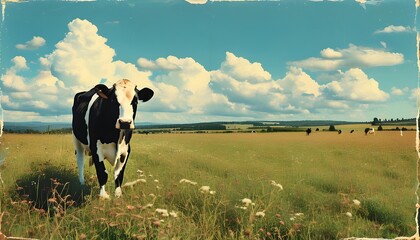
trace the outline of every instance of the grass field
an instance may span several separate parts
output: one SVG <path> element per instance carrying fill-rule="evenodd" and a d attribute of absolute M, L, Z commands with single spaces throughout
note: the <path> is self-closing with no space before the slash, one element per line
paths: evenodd
<path fill-rule="evenodd" d="M 132 151 L 126 171 L 125 182 L 143 179 L 135 186 L 123 188 L 123 198 L 104 201 L 98 199 L 98 188 L 94 168 L 87 167 L 85 177 L 88 185 L 82 189 L 78 183 L 71 135 L 19 135 L 7 134 L 2 137 L 1 147 L 5 156 L 4 164 L 0 168 L 0 231 L 8 236 L 29 237 L 41 239 L 237 239 L 241 238 L 262 239 L 334 239 L 355 236 L 383 237 L 410 236 L 415 233 L 416 173 L 415 131 L 407 131 L 401 137 L 399 132 L 386 131 L 367 136 L 359 129 L 354 133 L 317 132 L 307 136 L 303 133 L 169 134 L 134 135 L 132 141 Z M 111 178 L 107 187 L 109 192 L 113 192 L 113 182 Z"/>

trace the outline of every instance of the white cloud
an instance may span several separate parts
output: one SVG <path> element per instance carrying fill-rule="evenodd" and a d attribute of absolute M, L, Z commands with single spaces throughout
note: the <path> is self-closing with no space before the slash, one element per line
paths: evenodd
<path fill-rule="evenodd" d="M 232 118 L 246 120 L 269 117 L 274 118 L 295 116 L 299 114 L 307 115 L 321 112 L 325 115 L 326 109 L 356 109 L 362 103 L 386 100 L 389 96 L 380 89 L 377 81 L 369 78 L 361 69 L 354 69 L 326 79 L 329 83 L 321 85 L 300 67 L 291 65 L 282 79 L 273 79 L 270 73 L 264 69 L 262 64 L 227 52 L 224 60 L 218 69 L 208 70 L 193 58 L 179 58 L 175 56 L 160 57 L 154 60 L 139 57 L 136 64 L 113 59 L 116 53 L 111 47 L 106 44 L 106 39 L 98 34 L 98 29 L 91 23 L 85 20 L 76 19 L 68 24 L 69 31 L 63 40 L 57 43 L 54 52 L 38 59 L 40 68 L 34 77 L 30 78 L 22 72 L 29 69 L 25 57 L 19 56 L 12 59 L 13 64 L 2 77 L 3 103 L 7 113 L 26 112 L 19 115 L 38 120 L 46 119 L 50 116 L 56 116 L 60 119 L 72 120 L 69 116 L 74 94 L 78 91 L 89 89 L 101 81 L 109 85 L 122 78 L 127 78 L 135 82 L 140 87 L 147 86 L 155 90 L 155 96 L 148 104 L 141 105 L 142 113 L 138 119 L 142 120 L 146 117 L 168 122 L 181 121 L 185 122 L 198 121 L 211 121 Z M 380 55 L 385 51 L 351 46 L 347 49 L 336 49 L 326 48 L 320 52 L 323 62 L 318 60 L 318 68 L 326 67 L 322 64 L 333 64 L 335 69 L 348 65 L 357 54 L 371 56 L 369 49 Z"/>
<path fill-rule="evenodd" d="M 235 78 L 245 81 L 255 83 L 269 81 L 271 78 L 271 74 L 263 69 L 262 65 L 257 62 L 252 63 L 248 60 L 244 58 L 235 56 L 234 53 L 226 52 L 226 57 L 225 61 L 221 64 L 221 71 Z"/>
<path fill-rule="evenodd" d="M 375 31 L 376 34 L 383 33 L 397 33 L 410 32 L 414 32 L 414 29 L 408 26 L 399 26 L 389 25 L 383 29 Z"/>
<path fill-rule="evenodd" d="M 391 94 L 394 95 L 400 96 L 405 94 L 408 90 L 408 88 L 407 87 L 402 89 L 396 87 L 392 87 L 391 90 Z"/>
<path fill-rule="evenodd" d="M 343 54 L 341 52 L 334 50 L 330 48 L 325 48 L 327 49 L 323 49 L 320 53 L 322 57 L 327 58 L 339 58 L 343 56 Z"/>
<path fill-rule="evenodd" d="M 113 49 L 106 45 L 106 39 L 98 35 L 96 26 L 85 20 L 76 19 L 68 24 L 69 31 L 63 40 L 56 44 L 56 49 L 50 54 L 45 57 L 41 57 L 39 61 L 41 68 L 33 78 L 25 78 L 20 72 L 28 69 L 25 58 L 18 56 L 11 60 L 15 64 L 8 69 L 1 79 L 4 87 L 3 92 L 7 97 L 4 106 L 10 110 L 40 111 L 44 115 L 60 115 L 69 113 L 73 100 L 74 94 L 79 91 L 88 90 L 101 81 L 106 83 L 109 86 L 119 79 L 124 78 L 128 78 L 140 87 L 147 86 L 153 88 L 154 86 L 148 79 L 151 73 L 148 71 L 139 71 L 134 64 L 126 63 L 119 61 L 113 61 L 113 57 L 115 53 Z M 31 99 L 27 99 L 27 92 L 31 92 Z"/>
<path fill-rule="evenodd" d="M 286 92 L 288 92 L 292 95 L 297 97 L 301 97 L 303 95 L 312 95 L 316 97 L 320 96 L 320 87 L 318 83 L 314 80 L 300 68 L 294 67 L 289 67 L 289 71 L 283 79 L 279 81 L 280 84 Z"/>
<path fill-rule="evenodd" d="M 13 68 L 17 70 L 23 70 L 28 69 L 26 62 L 26 59 L 22 56 L 17 56 L 13 58 L 12 61 L 14 64 L 15 65 L 11 68 Z"/>
<path fill-rule="evenodd" d="M 383 41 L 380 41 L 380 44 L 385 48 L 387 48 L 387 43 Z"/>
<path fill-rule="evenodd" d="M 376 49 L 358 46 L 350 44 L 348 49 L 339 49 L 335 50 L 328 48 L 321 51 L 322 58 L 317 58 L 313 57 L 299 61 L 289 62 L 290 65 L 312 70 L 327 71 L 337 70 L 343 68 L 359 68 L 368 67 L 391 66 L 401 64 L 404 62 L 404 55 L 400 53 L 389 52 L 384 49 Z"/>
<path fill-rule="evenodd" d="M 17 49 L 24 50 L 35 50 L 45 45 L 46 42 L 44 38 L 38 36 L 34 36 L 30 41 L 28 41 L 24 44 L 17 44 L 16 47 Z"/>
<path fill-rule="evenodd" d="M 17 56 L 12 59 L 12 61 L 14 65 L 12 66 L 7 70 L 6 70 L 5 74 L 1 76 L 1 81 L 3 82 L 3 86 L 7 88 L 12 90 L 23 91 L 27 90 L 26 84 L 25 82 L 25 78 L 17 74 L 21 71 L 28 69 L 25 58 L 21 56 Z"/>
<path fill-rule="evenodd" d="M 387 100 L 389 96 L 386 92 L 382 91 L 379 87 L 379 83 L 374 79 L 369 77 L 360 69 L 356 68 L 352 68 L 345 72 L 340 74 L 340 80 L 331 82 L 323 86 L 323 90 L 329 95 L 333 98 L 356 101 L 367 102 L 379 102 Z"/>

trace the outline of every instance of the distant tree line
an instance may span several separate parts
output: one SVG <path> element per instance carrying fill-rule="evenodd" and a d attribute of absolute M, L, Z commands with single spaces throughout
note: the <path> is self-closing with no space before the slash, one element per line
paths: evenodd
<path fill-rule="evenodd" d="M 371 121 L 371 125 L 375 126 L 378 125 L 390 125 L 399 123 L 403 123 L 409 125 L 415 125 L 416 118 L 409 118 L 407 119 L 403 118 L 399 118 L 393 119 L 395 118 L 385 119 L 387 118 L 382 119 L 375 117 L 374 116 L 372 123 Z"/>

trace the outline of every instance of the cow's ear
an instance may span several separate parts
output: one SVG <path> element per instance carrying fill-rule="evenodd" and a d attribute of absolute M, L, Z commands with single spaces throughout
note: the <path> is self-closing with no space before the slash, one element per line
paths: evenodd
<path fill-rule="evenodd" d="M 99 84 L 94 87 L 94 88 L 96 92 L 100 97 L 104 99 L 108 99 L 108 98 L 107 94 L 108 96 L 109 89 L 106 85 L 102 84 Z"/>
<path fill-rule="evenodd" d="M 140 89 L 142 90 L 135 89 L 136 91 L 138 100 L 143 100 L 141 101 L 146 102 L 148 101 L 153 97 L 154 93 L 154 91 L 146 87 L 147 88 Z"/>

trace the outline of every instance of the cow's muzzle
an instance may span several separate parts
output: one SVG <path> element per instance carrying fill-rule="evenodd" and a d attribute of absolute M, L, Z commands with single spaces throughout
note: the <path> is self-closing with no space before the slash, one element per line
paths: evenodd
<path fill-rule="evenodd" d="M 118 119 L 116 124 L 116 128 L 119 129 L 134 129 L 134 125 L 132 121 L 130 120 L 128 120 Z"/>

